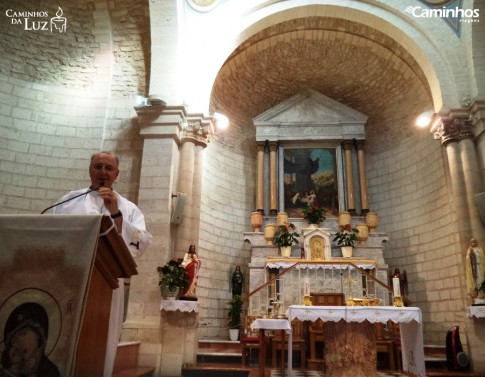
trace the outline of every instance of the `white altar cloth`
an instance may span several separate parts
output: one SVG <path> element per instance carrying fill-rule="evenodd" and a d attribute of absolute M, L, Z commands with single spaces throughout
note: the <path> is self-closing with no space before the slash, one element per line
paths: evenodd
<path fill-rule="evenodd" d="M 192 312 L 199 313 L 200 303 L 197 301 L 175 300 L 161 300 L 161 303 L 160 310 L 169 311 L 175 311 L 179 310 L 181 312 Z"/>
<path fill-rule="evenodd" d="M 400 324 L 400 331 L 402 351 L 403 371 L 408 372 L 412 375 L 421 377 L 425 377 L 424 347 L 423 338 L 421 309 L 414 307 L 400 307 L 380 306 L 368 307 L 326 306 L 314 306 L 292 305 L 287 309 L 287 317 L 290 322 L 294 319 L 298 319 L 302 321 L 314 321 L 318 319 L 336 322 L 343 320 L 347 322 L 356 322 L 361 323 L 366 320 L 372 323 L 380 322 L 385 323 L 389 320 Z M 292 362 L 292 354 L 289 348 L 288 355 L 288 375 L 291 376 Z"/>
<path fill-rule="evenodd" d="M 254 320 L 251 326 L 252 329 L 256 329 L 277 330 L 284 330 L 288 333 L 291 333 L 291 328 L 290 323 L 288 320 L 284 319 L 263 319 L 259 318 L 259 319 Z"/>
<path fill-rule="evenodd" d="M 264 338 L 264 330 L 281 330 L 285 331 L 289 334 L 288 339 L 288 360 L 290 360 L 289 356 L 291 351 L 291 325 L 289 321 L 285 319 L 256 319 L 251 325 L 252 329 L 260 329 L 259 338 L 260 352 L 259 356 L 260 356 L 258 372 L 258 377 L 264 377 L 265 363 Z M 281 375 L 284 376 L 284 358 L 283 356 L 284 348 L 282 348 L 282 360 Z"/>
<path fill-rule="evenodd" d="M 295 269 L 338 269 L 355 268 L 348 263 L 350 262 L 363 269 L 369 270 L 376 269 L 377 265 L 376 261 L 368 260 L 338 260 L 334 259 L 330 261 L 324 260 L 320 261 L 312 260 L 307 260 L 296 258 L 290 258 L 280 259 L 273 258 L 265 260 L 265 267 L 270 268 L 281 268 L 286 269 L 292 267 L 295 263 L 299 263 L 295 267 Z"/>
<path fill-rule="evenodd" d="M 475 317 L 476 318 L 485 318 L 485 306 L 472 306 L 468 307 L 468 317 L 471 318 Z"/>

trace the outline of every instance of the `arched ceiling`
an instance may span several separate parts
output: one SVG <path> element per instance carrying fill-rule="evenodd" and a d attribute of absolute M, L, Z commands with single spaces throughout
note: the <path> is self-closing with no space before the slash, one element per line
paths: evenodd
<path fill-rule="evenodd" d="M 335 18 L 309 17 L 292 20 L 272 26 L 252 36 L 239 46 L 228 58 L 219 72 L 213 87 L 211 99 L 211 110 L 225 113 L 231 121 L 231 128 L 223 133 L 216 133 L 215 138 L 227 147 L 244 154 L 252 154 L 255 146 L 255 130 L 252 122 L 253 118 L 290 97 L 309 88 L 313 89 L 363 113 L 369 117 L 366 129 L 367 150 L 379 151 L 390 148 L 401 140 L 409 138 L 419 132 L 414 125 L 414 119 L 421 112 L 432 107 L 430 88 L 420 67 L 410 54 L 398 43 L 382 32 L 359 23 Z"/>

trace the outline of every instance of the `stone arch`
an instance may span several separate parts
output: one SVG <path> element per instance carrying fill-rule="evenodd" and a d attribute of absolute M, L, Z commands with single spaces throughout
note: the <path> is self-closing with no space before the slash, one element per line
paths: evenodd
<path fill-rule="evenodd" d="M 218 51 L 214 55 L 208 68 L 205 83 L 204 93 L 197 93 L 209 102 L 211 86 L 228 56 L 250 37 L 270 26 L 297 18 L 315 17 L 338 18 L 362 24 L 383 32 L 408 52 L 419 65 L 425 76 L 429 86 L 435 109 L 460 107 L 460 98 L 469 93 L 469 86 L 467 80 L 457 80 L 456 77 L 463 77 L 464 66 L 450 64 L 442 51 L 455 51 L 460 47 L 460 42 L 451 29 L 441 20 L 430 20 L 428 25 L 421 21 L 417 21 L 399 9 L 393 8 L 383 2 L 376 6 L 355 1 L 343 5 L 336 1 L 329 2 L 325 4 L 318 3 L 314 0 L 306 2 L 291 0 L 258 7 L 246 12 L 240 23 L 232 27 L 234 38 L 226 38 L 224 42 L 218 44 Z M 433 35 L 439 35 L 449 35 L 445 42 L 437 42 Z M 439 45 L 446 42 L 446 49 Z M 197 109 L 203 111 L 207 110 L 208 105 L 203 109 Z"/>

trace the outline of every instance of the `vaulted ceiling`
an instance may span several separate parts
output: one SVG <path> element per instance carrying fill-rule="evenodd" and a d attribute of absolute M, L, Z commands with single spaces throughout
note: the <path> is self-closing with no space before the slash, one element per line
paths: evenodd
<path fill-rule="evenodd" d="M 225 132 L 215 135 L 219 142 L 244 154 L 253 152 L 255 141 L 255 132 L 252 119 L 267 110 L 294 95 L 310 88 L 361 112 L 369 117 L 366 127 L 367 148 L 376 151 L 392 148 L 393 144 L 416 134 L 414 119 L 421 112 L 432 107 L 429 86 L 420 67 L 411 55 L 398 43 L 380 31 L 358 23 L 336 18 L 310 17 L 297 19 L 275 25 L 255 34 L 234 50 L 220 70 L 212 91 L 211 110 L 225 113 L 230 118 L 231 128 Z"/>

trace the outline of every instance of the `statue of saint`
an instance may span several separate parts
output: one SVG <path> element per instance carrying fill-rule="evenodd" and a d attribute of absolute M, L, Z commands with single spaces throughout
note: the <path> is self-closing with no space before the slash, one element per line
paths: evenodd
<path fill-rule="evenodd" d="M 198 273 L 201 265 L 201 262 L 196 253 L 195 245 L 190 245 L 188 252 L 185 255 L 183 260 L 181 264 L 185 269 L 189 278 L 189 286 L 183 291 L 182 296 L 196 298 L 196 289 L 198 277 Z"/>
<path fill-rule="evenodd" d="M 485 292 L 479 288 L 485 280 L 485 256 L 483 250 L 478 245 L 476 239 L 472 238 L 466 253 L 466 286 L 468 295 L 471 297 L 475 304 L 482 303 L 480 304 L 485 304 Z"/>
<path fill-rule="evenodd" d="M 235 270 L 232 274 L 232 295 L 233 297 L 237 295 L 241 296 L 242 292 L 244 278 L 239 265 L 238 267 L 237 265 Z"/>

